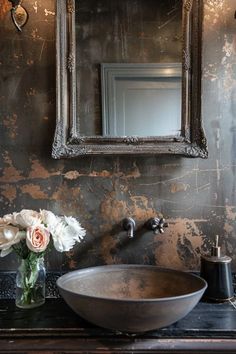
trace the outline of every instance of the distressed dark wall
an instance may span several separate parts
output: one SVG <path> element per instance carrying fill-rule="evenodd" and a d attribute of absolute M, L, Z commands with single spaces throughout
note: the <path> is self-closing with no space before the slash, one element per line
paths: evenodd
<path fill-rule="evenodd" d="M 50 158 L 55 121 L 55 65 L 54 0 L 24 0 L 24 6 L 28 9 L 30 18 L 21 35 L 17 33 L 10 19 L 8 0 L 1 0 L 0 7 L 0 155 L 0 198 L 1 214 L 24 208 L 48 208 L 56 213 L 78 216 L 88 233 L 85 241 L 68 254 L 64 255 L 53 252 L 47 260 L 48 269 L 70 269 L 107 263 L 137 263 L 154 264 L 182 269 L 198 269 L 200 252 L 206 253 L 210 246 L 210 242 L 216 234 L 220 235 L 223 248 L 233 259 L 233 267 L 236 271 L 236 256 L 234 251 L 236 246 L 235 230 L 236 210 L 235 180 L 236 168 L 236 69 L 235 0 L 205 0 L 203 67 L 203 118 L 209 146 L 209 160 L 163 157 L 91 157 L 56 161 Z M 155 216 L 158 212 L 162 213 L 170 224 L 164 235 L 154 235 L 142 226 L 149 217 Z M 121 220 L 127 216 L 132 216 L 137 222 L 138 227 L 134 239 L 130 240 L 120 228 Z M 0 270 L 16 269 L 16 259 L 14 254 L 0 260 Z"/>

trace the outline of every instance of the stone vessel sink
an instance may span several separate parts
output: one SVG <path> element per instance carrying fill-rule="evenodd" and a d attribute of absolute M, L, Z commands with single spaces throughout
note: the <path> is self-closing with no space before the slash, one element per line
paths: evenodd
<path fill-rule="evenodd" d="M 60 277 L 57 281 L 57 285 L 61 295 L 69 306 L 79 315 L 85 319 L 99 326 L 110 329 L 130 333 L 138 333 L 160 328 L 165 327 L 181 319 L 191 311 L 201 298 L 207 286 L 206 282 L 202 278 L 185 272 L 145 265 L 108 265 L 83 269 L 70 272 Z"/>

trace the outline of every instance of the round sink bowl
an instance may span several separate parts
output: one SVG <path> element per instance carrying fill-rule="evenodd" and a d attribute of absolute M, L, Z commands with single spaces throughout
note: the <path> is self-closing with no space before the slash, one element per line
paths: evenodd
<path fill-rule="evenodd" d="M 102 327 L 123 332 L 132 333 L 138 333 L 160 328 L 165 327 L 179 320 L 189 313 L 200 300 L 207 286 L 206 281 L 197 276 L 185 272 L 145 265 L 108 265 L 83 269 L 70 272 L 60 277 L 57 281 L 57 285 L 61 295 L 69 306 L 79 315 L 88 321 Z"/>

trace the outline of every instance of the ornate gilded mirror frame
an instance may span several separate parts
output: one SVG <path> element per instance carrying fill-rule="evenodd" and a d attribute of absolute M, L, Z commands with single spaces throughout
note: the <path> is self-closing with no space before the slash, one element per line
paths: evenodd
<path fill-rule="evenodd" d="M 87 155 L 104 155 L 137 154 L 142 155 L 147 154 L 151 155 L 163 154 L 180 155 L 188 157 L 194 157 L 207 158 L 208 154 L 207 149 L 207 144 L 202 124 L 201 111 L 201 62 L 202 28 L 203 6 L 202 0 L 183 0 L 182 13 L 183 42 L 182 59 L 182 115 L 181 132 L 180 136 L 154 137 L 139 137 L 133 136 L 119 137 L 97 136 L 84 136 L 80 134 L 80 118 L 77 113 L 77 104 L 76 91 L 77 87 L 76 76 L 76 54 L 75 11 L 75 0 L 57 0 L 56 31 L 56 47 L 57 51 L 56 55 L 57 65 L 57 108 L 56 127 L 53 145 L 52 158 L 66 158 Z"/>

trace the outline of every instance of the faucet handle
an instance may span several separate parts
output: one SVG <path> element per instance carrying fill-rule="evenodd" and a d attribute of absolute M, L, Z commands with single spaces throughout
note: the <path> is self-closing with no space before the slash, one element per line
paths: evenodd
<path fill-rule="evenodd" d="M 128 237 L 133 238 L 134 234 L 134 232 L 136 225 L 135 220 L 130 217 L 123 219 L 123 228 L 126 232 L 127 230 Z"/>
<path fill-rule="evenodd" d="M 162 233 L 164 233 L 164 228 L 168 227 L 168 223 L 166 223 L 164 218 L 160 218 L 156 217 L 154 218 L 150 218 L 146 223 L 147 230 L 148 229 L 154 231 L 155 234 Z"/>
<path fill-rule="evenodd" d="M 167 228 L 169 226 L 167 222 L 166 223 L 164 218 L 161 218 L 159 224 L 158 228 L 160 233 L 164 233 L 164 228 Z"/>

